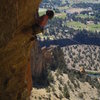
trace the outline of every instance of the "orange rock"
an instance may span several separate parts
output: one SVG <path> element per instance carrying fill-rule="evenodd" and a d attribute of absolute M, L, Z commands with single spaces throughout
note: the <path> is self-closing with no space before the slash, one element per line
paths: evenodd
<path fill-rule="evenodd" d="M 31 71 L 30 60 L 29 63 L 27 67 L 26 74 L 26 79 L 28 92 L 28 95 L 30 95 L 32 88 L 32 75 Z"/>
<path fill-rule="evenodd" d="M 32 79 L 31 74 L 30 65 L 28 61 L 29 57 L 30 57 L 31 43 L 27 44 L 28 40 L 29 42 L 30 36 L 28 35 L 26 35 L 21 32 L 22 28 L 26 25 L 28 26 L 35 23 L 35 17 L 36 9 L 38 8 L 41 1 L 42 0 L 4 0 L 0 0 L 0 100 L 28 100 L 27 97 L 28 99 L 32 86 Z"/>

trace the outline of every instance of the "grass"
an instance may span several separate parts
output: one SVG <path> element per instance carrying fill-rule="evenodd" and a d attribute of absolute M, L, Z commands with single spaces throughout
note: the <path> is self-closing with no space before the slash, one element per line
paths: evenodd
<path fill-rule="evenodd" d="M 58 13 L 60 14 L 55 14 L 55 17 L 63 19 L 67 18 L 66 17 L 66 13 Z"/>
<path fill-rule="evenodd" d="M 86 25 L 82 23 L 73 21 L 69 22 L 67 22 L 67 26 L 70 27 L 75 28 L 73 29 L 78 29 L 82 30 L 82 29 L 86 28 Z"/>
<path fill-rule="evenodd" d="M 87 74 L 94 75 L 100 75 L 100 72 L 94 72 L 90 71 L 92 72 L 87 72 Z"/>
<path fill-rule="evenodd" d="M 90 24 L 88 28 L 89 28 L 89 30 L 93 31 L 97 31 L 96 30 L 100 32 L 100 24 Z"/>
<path fill-rule="evenodd" d="M 59 10 L 64 10 L 65 9 L 66 10 L 70 8 L 67 6 L 61 6 L 63 7 L 58 7 Z"/>
<path fill-rule="evenodd" d="M 86 15 L 82 14 L 78 14 L 76 17 L 85 19 L 86 18 L 94 18 L 94 16 L 88 15 L 84 14 Z"/>
<path fill-rule="evenodd" d="M 86 25 L 80 22 L 70 21 L 72 22 L 67 22 L 67 26 L 75 29 L 75 30 L 80 29 L 81 30 L 85 29 L 93 32 L 97 31 L 100 32 L 100 24 L 93 24 L 95 23 L 88 24 Z"/>

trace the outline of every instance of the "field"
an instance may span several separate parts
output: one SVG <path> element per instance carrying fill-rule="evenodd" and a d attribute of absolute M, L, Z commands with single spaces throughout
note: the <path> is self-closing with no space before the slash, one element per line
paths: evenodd
<path fill-rule="evenodd" d="M 64 10 L 65 9 L 66 10 L 70 8 L 67 6 L 61 6 L 63 7 L 58 7 L 59 10 Z"/>
<path fill-rule="evenodd" d="M 70 21 L 72 22 L 67 22 L 67 26 L 73 28 L 77 30 L 78 29 L 82 30 L 85 29 L 93 32 L 97 31 L 100 32 L 100 24 L 96 24 L 92 23 L 88 24 L 87 25 L 80 22 Z"/>
<path fill-rule="evenodd" d="M 88 11 L 88 9 L 80 8 L 70 8 L 66 10 L 68 11 L 66 12 L 68 12 L 72 14 L 76 12 L 79 13 L 83 11 Z"/>
<path fill-rule="evenodd" d="M 78 14 L 76 17 L 85 19 L 86 18 L 94 18 L 94 16 L 88 15 L 84 14 L 86 15 L 82 14 Z"/>
<path fill-rule="evenodd" d="M 55 14 L 55 17 L 64 19 L 65 17 L 66 19 L 66 13 L 58 13 L 60 14 Z"/>

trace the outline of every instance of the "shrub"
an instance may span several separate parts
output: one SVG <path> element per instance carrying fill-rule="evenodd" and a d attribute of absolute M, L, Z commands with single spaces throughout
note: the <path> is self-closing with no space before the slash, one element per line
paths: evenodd
<path fill-rule="evenodd" d="M 52 91 L 55 92 L 56 91 L 53 85 L 52 87 Z"/>
<path fill-rule="evenodd" d="M 61 93 L 59 96 L 60 100 L 62 100 L 63 97 Z"/>
<path fill-rule="evenodd" d="M 54 80 L 54 76 L 53 78 L 52 73 L 49 73 L 47 79 L 49 83 L 52 82 L 53 84 Z"/>
<path fill-rule="evenodd" d="M 60 84 L 59 86 L 59 90 L 62 91 L 62 88 Z"/>
<path fill-rule="evenodd" d="M 50 91 L 50 87 L 47 87 L 46 90 L 49 94 Z"/>
<path fill-rule="evenodd" d="M 66 83 L 64 86 L 63 94 L 65 98 L 69 99 L 70 97 L 68 89 Z"/>
<path fill-rule="evenodd" d="M 71 90 L 72 91 L 74 92 L 73 87 L 70 83 L 69 81 L 67 82 L 69 87 Z"/>
<path fill-rule="evenodd" d="M 83 98 L 83 94 L 81 93 L 78 94 L 79 98 Z"/>
<path fill-rule="evenodd" d="M 51 69 L 54 70 L 58 69 L 57 68 L 63 71 L 64 70 L 66 69 L 66 62 L 64 58 L 64 54 L 61 48 L 59 47 L 58 47 L 54 49 L 53 52 L 53 57 L 51 65 Z"/>

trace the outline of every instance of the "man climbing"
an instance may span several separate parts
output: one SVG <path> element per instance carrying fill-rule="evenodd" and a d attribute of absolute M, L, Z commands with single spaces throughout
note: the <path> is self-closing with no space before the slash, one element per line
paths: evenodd
<path fill-rule="evenodd" d="M 41 33 L 43 33 L 44 29 L 44 28 L 46 25 L 49 19 L 52 19 L 54 15 L 54 12 L 51 10 L 47 10 L 45 15 L 41 16 L 39 16 L 38 11 L 38 9 L 37 9 L 35 17 L 35 22 L 36 20 L 35 24 L 34 24 L 30 27 L 28 29 L 28 27 L 22 31 L 26 34 L 31 34 L 32 36 L 33 37 L 29 40 L 31 41 L 37 38 L 36 35 L 36 34 Z"/>
<path fill-rule="evenodd" d="M 47 10 L 45 15 L 41 16 L 39 16 L 38 11 L 38 9 L 35 17 L 36 21 L 37 22 L 33 25 L 32 26 L 32 31 L 33 31 L 32 35 L 35 35 L 41 32 L 43 33 L 44 29 L 44 28 L 46 25 L 49 19 L 52 19 L 54 15 L 54 12 L 51 10 Z"/>

